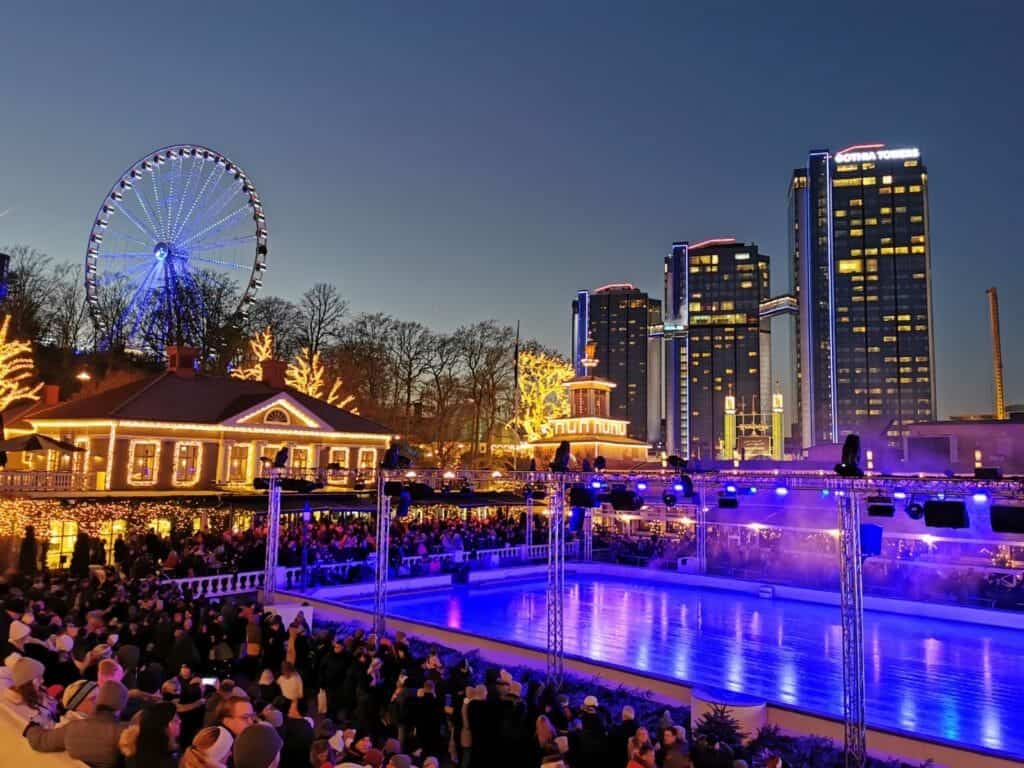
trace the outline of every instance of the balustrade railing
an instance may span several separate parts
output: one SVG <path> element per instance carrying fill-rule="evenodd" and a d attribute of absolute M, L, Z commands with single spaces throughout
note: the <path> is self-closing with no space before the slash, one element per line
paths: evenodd
<path fill-rule="evenodd" d="M 5 469 L 0 472 L 0 494 L 7 495 L 42 492 L 66 492 L 87 490 L 89 486 L 90 475 L 86 473 L 79 473 L 63 471 L 9 470 Z"/>

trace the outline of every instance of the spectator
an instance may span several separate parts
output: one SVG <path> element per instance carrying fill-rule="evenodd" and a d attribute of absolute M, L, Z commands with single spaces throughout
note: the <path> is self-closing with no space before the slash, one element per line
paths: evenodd
<path fill-rule="evenodd" d="M 243 731 L 258 720 L 252 703 L 248 698 L 233 697 L 227 699 L 221 704 L 216 717 L 216 724 L 224 727 L 236 738 Z"/>
<path fill-rule="evenodd" d="M 11 676 L 11 686 L 4 694 L 8 702 L 16 712 L 26 719 L 45 728 L 51 728 L 57 721 L 57 702 L 42 686 L 45 669 L 43 664 L 35 659 L 20 657 L 13 665 Z"/>
<path fill-rule="evenodd" d="M 282 695 L 291 701 L 302 699 L 304 697 L 303 682 L 301 676 L 296 672 L 295 668 L 291 662 L 285 661 L 281 665 L 282 673 L 277 679 L 277 684 Z"/>
<path fill-rule="evenodd" d="M 23 538 L 19 550 L 18 567 L 20 572 L 28 577 L 36 574 L 38 553 L 34 527 L 30 525 L 25 527 Z"/>
<path fill-rule="evenodd" d="M 151 705 L 142 710 L 138 724 L 130 726 L 121 735 L 120 748 L 126 759 L 125 764 L 126 768 L 177 768 L 177 741 L 180 731 L 180 722 L 175 705 L 164 702 Z"/>
<path fill-rule="evenodd" d="M 218 726 L 205 727 L 197 733 L 192 743 L 184 752 L 178 768 L 226 768 L 231 755 L 234 739 L 231 733 L 225 728 Z"/>
<path fill-rule="evenodd" d="M 117 768 L 120 763 L 119 739 L 126 726 L 117 719 L 127 703 L 129 693 L 120 682 L 108 681 L 98 688 L 95 703 L 95 710 L 91 716 L 74 720 L 61 727 L 48 730 L 33 724 L 29 726 L 25 734 L 32 748 L 41 752 L 57 752 L 66 750 L 70 757 L 83 762 L 94 768 Z"/>
<path fill-rule="evenodd" d="M 662 729 L 661 743 L 663 748 L 663 757 L 662 768 L 689 768 L 690 764 L 689 754 L 686 745 L 685 733 L 681 733 L 682 726 L 669 726 Z"/>
<path fill-rule="evenodd" d="M 609 750 L 613 764 L 617 765 L 624 760 L 628 761 L 630 756 L 627 747 L 630 739 L 636 734 L 638 727 L 635 717 L 635 709 L 627 704 L 621 711 L 621 721 L 610 729 L 608 738 Z"/>
<path fill-rule="evenodd" d="M 246 729 L 235 739 L 232 752 L 233 756 L 234 768 L 276 768 L 279 762 L 283 741 L 275 729 L 265 724 L 256 724 Z"/>
<path fill-rule="evenodd" d="M 626 768 L 655 768 L 656 764 L 655 759 L 655 752 L 653 746 L 649 743 L 644 743 L 636 749 Z"/>

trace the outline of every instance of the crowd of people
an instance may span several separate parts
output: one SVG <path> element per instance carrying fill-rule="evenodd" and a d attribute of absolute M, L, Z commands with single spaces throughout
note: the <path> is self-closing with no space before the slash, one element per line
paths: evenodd
<path fill-rule="evenodd" d="M 96 768 L 324 768 L 328 766 L 394 768 L 569 766 L 576 768 L 676 768 L 689 765 L 687 732 L 669 719 L 652 732 L 638 723 L 629 705 L 612 717 L 592 694 L 574 701 L 534 681 L 524 685 L 500 668 L 476 669 L 467 657 L 445 663 L 435 648 L 426 648 L 397 633 L 394 637 L 311 627 L 301 609 L 289 622 L 248 599 L 203 599 L 152 573 L 134 575 L 133 555 L 155 557 L 159 566 L 173 551 L 158 537 L 131 541 L 124 566 L 92 567 L 87 574 L 10 571 L 0 580 L 1 704 L 23 717 L 27 744 L 40 752 L 63 752 Z M 407 526 L 395 534 L 415 546 L 462 534 L 457 528 Z"/>

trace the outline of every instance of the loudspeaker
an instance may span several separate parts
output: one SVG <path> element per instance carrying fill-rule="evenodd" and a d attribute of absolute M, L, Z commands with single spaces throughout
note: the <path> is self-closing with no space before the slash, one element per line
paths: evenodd
<path fill-rule="evenodd" d="M 434 490 L 429 484 L 417 482 L 409 483 L 409 491 L 413 500 L 423 500 L 434 496 Z"/>
<path fill-rule="evenodd" d="M 630 490 L 620 489 L 615 489 L 609 494 L 605 494 L 608 496 L 608 500 L 616 510 L 635 511 L 640 510 L 643 505 L 643 499 L 636 493 Z"/>
<path fill-rule="evenodd" d="M 1024 533 L 1024 506 L 998 505 L 993 504 L 990 508 L 991 527 L 993 532 L 1002 533 Z"/>
<path fill-rule="evenodd" d="M 728 509 L 735 509 L 739 507 L 738 499 L 732 496 L 719 496 L 718 503 L 719 508 Z"/>
<path fill-rule="evenodd" d="M 570 489 L 569 496 L 569 502 L 571 507 L 592 507 L 597 506 L 595 496 L 592 490 L 588 488 L 579 486 L 574 486 Z"/>
<path fill-rule="evenodd" d="M 975 479 L 990 480 L 1000 480 L 1002 476 L 1001 471 L 999 467 L 976 467 L 974 474 Z"/>
<path fill-rule="evenodd" d="M 893 517 L 895 512 L 895 507 L 889 497 L 883 496 L 871 496 L 867 498 L 867 512 L 869 516 Z"/>
<path fill-rule="evenodd" d="M 924 509 L 922 504 L 917 501 L 909 501 L 906 506 L 906 513 L 909 518 L 913 520 L 920 520 L 924 515 Z"/>
<path fill-rule="evenodd" d="M 924 505 L 924 517 L 926 526 L 941 528 L 965 528 L 969 527 L 968 515 L 963 501 L 957 500 L 927 500 Z"/>
<path fill-rule="evenodd" d="M 860 524 L 861 550 L 863 557 L 874 556 L 879 556 L 881 552 L 882 538 L 883 530 L 881 526 L 875 524 L 865 523 Z"/>
<path fill-rule="evenodd" d="M 399 481 L 385 481 L 383 491 L 386 496 L 397 496 L 401 493 L 402 487 L 402 483 Z"/>

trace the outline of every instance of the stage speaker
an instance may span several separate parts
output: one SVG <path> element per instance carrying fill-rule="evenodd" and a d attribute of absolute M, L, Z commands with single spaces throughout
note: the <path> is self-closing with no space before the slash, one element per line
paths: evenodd
<path fill-rule="evenodd" d="M 1002 477 L 1000 467 L 976 467 L 974 474 L 975 479 L 986 480 L 1000 480 Z"/>
<path fill-rule="evenodd" d="M 386 496 L 398 496 L 402 490 L 402 483 L 399 481 L 385 481 L 383 491 Z"/>
<path fill-rule="evenodd" d="M 569 496 L 569 502 L 571 507 L 597 507 L 595 495 L 591 489 L 580 486 L 574 486 L 570 489 Z"/>
<path fill-rule="evenodd" d="M 409 484 L 408 488 L 412 499 L 417 501 L 429 498 L 434 496 L 434 490 L 429 484 L 417 482 Z"/>
<path fill-rule="evenodd" d="M 633 491 L 622 489 L 615 489 L 610 494 L 601 494 L 608 497 L 606 500 L 611 503 L 615 510 L 635 511 L 640 510 L 643 505 L 643 498 Z"/>
<path fill-rule="evenodd" d="M 871 496 L 867 498 L 867 512 L 869 516 L 893 517 L 895 512 L 895 507 L 891 498 L 884 496 Z"/>
<path fill-rule="evenodd" d="M 719 496 L 718 503 L 718 507 L 725 509 L 735 509 L 739 507 L 738 499 L 733 496 Z"/>
<path fill-rule="evenodd" d="M 879 525 L 867 523 L 860 524 L 861 550 L 863 557 L 874 556 L 880 556 L 881 552 L 882 538 L 883 529 Z"/>
<path fill-rule="evenodd" d="M 940 528 L 952 528 L 956 529 L 969 527 L 967 511 L 962 500 L 927 500 L 924 505 L 924 517 L 926 526 Z"/>
<path fill-rule="evenodd" d="M 991 527 L 993 532 L 1002 533 L 1024 533 L 1024 506 L 998 505 L 994 504 L 990 508 Z"/>

